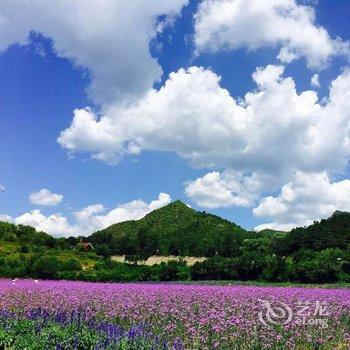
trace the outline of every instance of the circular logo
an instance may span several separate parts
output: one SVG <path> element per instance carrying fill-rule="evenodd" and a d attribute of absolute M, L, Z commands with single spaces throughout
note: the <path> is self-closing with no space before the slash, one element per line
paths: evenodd
<path fill-rule="evenodd" d="M 291 322 L 293 315 L 292 309 L 286 304 L 280 301 L 272 302 L 267 300 L 259 299 L 259 301 L 264 309 L 258 313 L 259 320 L 263 325 L 267 326 L 279 324 L 285 325 Z"/>

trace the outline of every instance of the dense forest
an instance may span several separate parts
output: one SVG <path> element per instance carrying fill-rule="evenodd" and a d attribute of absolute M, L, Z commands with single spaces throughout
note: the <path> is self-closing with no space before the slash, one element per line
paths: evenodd
<path fill-rule="evenodd" d="M 119 223 L 97 232 L 88 237 L 55 238 L 43 232 L 37 232 L 33 227 L 0 222 L 0 277 L 21 277 L 88 280 L 93 281 L 150 281 L 195 280 L 253 280 L 277 282 L 330 283 L 337 282 L 350 282 L 350 213 L 336 212 L 329 218 L 316 222 L 311 226 L 293 229 L 290 233 L 267 230 L 258 233 L 248 231 L 222 218 L 203 212 L 197 212 L 178 200 L 147 215 L 142 220 Z M 165 262 L 151 266 L 142 265 L 142 261 L 153 255 L 167 255 L 207 257 L 204 261 L 188 266 L 184 260 Z M 109 258 L 114 255 L 126 255 L 127 263 L 118 263 Z"/>
<path fill-rule="evenodd" d="M 259 237 L 259 233 L 249 232 L 234 224 L 217 216 L 212 215 L 204 212 L 197 212 L 180 201 L 176 201 L 168 205 L 152 212 L 139 221 L 129 221 L 113 225 L 105 229 L 93 234 L 87 239 L 96 246 L 106 244 L 111 255 L 126 254 L 130 254 L 139 255 L 144 258 L 155 254 L 166 255 L 195 256 L 203 256 L 208 257 L 216 255 L 225 256 L 233 256 L 239 254 L 239 248 L 244 240 L 248 238 Z"/>

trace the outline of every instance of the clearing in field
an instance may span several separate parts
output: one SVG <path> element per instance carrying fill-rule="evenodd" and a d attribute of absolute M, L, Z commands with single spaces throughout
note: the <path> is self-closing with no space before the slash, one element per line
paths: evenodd
<path fill-rule="evenodd" d="M 202 262 L 207 258 L 203 257 L 196 257 L 182 256 L 184 257 L 169 255 L 171 256 L 161 256 L 156 255 L 149 257 L 147 260 L 139 261 L 140 264 L 145 264 L 143 265 L 151 266 L 162 263 L 162 262 L 166 263 L 170 261 L 178 261 L 182 260 L 186 261 L 186 262 L 188 266 L 192 266 L 197 262 Z M 112 260 L 118 262 L 122 263 L 126 262 L 126 256 L 124 255 L 116 255 L 111 257 Z"/>

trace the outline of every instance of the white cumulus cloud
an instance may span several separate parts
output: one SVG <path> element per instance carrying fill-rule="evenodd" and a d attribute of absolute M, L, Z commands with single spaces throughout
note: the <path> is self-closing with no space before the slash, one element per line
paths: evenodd
<path fill-rule="evenodd" d="M 281 47 L 278 57 L 283 63 L 288 63 L 300 57 L 305 57 L 309 66 L 319 68 L 325 66 L 332 56 L 343 54 L 349 55 L 349 44 L 338 38 L 332 39 L 326 29 L 316 24 L 314 7 L 300 5 L 294 0 L 211 0 L 204 0 L 199 6 L 195 18 L 195 42 L 198 51 L 209 51 L 214 52 L 224 49 L 236 49 L 242 47 L 252 50 L 262 47 L 275 46 Z"/>
<path fill-rule="evenodd" d="M 71 126 L 62 132 L 59 139 L 61 145 L 71 151 L 89 151 L 96 158 L 115 163 L 127 154 L 137 154 L 145 150 L 172 151 L 196 166 L 200 167 L 233 169 L 238 172 L 255 173 L 260 177 L 276 177 L 280 186 L 289 181 L 294 171 L 341 171 L 347 163 L 347 158 L 350 152 L 349 144 L 350 116 L 350 71 L 346 70 L 332 83 L 327 103 L 320 103 L 316 92 L 311 90 L 298 93 L 292 77 L 283 77 L 283 66 L 270 66 L 257 69 L 253 76 L 257 89 L 247 93 L 242 101 L 237 102 L 228 91 L 220 86 L 220 77 L 210 70 L 199 67 L 193 67 L 171 73 L 164 86 L 159 90 L 152 90 L 143 99 L 127 108 L 112 108 L 99 118 L 90 110 L 76 110 Z M 323 136 L 327 129 L 327 138 Z"/>
<path fill-rule="evenodd" d="M 316 87 L 320 87 L 319 76 L 316 72 L 312 77 L 311 80 L 311 84 L 312 86 L 318 88 Z"/>
<path fill-rule="evenodd" d="M 28 225 L 36 228 L 36 230 L 45 232 L 53 235 L 54 236 L 74 236 L 80 234 L 78 225 L 70 225 L 68 219 L 59 213 L 47 216 L 43 214 L 41 210 L 36 209 L 9 220 L 17 224 Z"/>
<path fill-rule="evenodd" d="M 290 182 L 282 187 L 280 194 L 274 197 L 270 196 L 264 197 L 256 208 L 253 209 L 254 216 L 262 217 L 272 221 L 269 223 L 257 226 L 256 230 L 267 228 L 287 230 L 297 226 L 302 226 L 310 224 L 315 220 L 328 217 L 336 210 L 350 211 L 350 180 L 344 180 L 332 183 L 328 176 L 325 172 L 317 173 L 309 173 L 297 172 L 292 182 Z"/>
<path fill-rule="evenodd" d="M 247 207 L 251 206 L 255 195 L 256 185 L 251 177 L 242 177 L 240 174 L 228 172 L 218 173 L 220 172 L 210 172 L 201 178 L 191 181 L 186 182 L 185 193 L 190 198 L 198 205 L 203 207 L 212 208 L 239 206 Z"/>
<path fill-rule="evenodd" d="M 74 213 L 74 215 L 81 229 L 86 232 L 90 232 L 107 227 L 115 223 L 131 220 L 136 220 L 143 217 L 153 210 L 163 207 L 171 202 L 171 197 L 165 193 L 160 193 L 157 199 L 147 203 L 140 199 L 136 200 L 120 205 L 113 209 L 105 213 L 105 209 L 101 204 L 91 205 L 79 211 Z"/>
<path fill-rule="evenodd" d="M 182 8 L 188 0 L 151 1 L 139 0 L 113 0 L 91 1 L 77 0 L 73 1 L 59 0 L 55 1 L 45 0 L 35 1 L 20 0 L 16 1 L 0 1 L 0 50 L 5 51 L 11 44 L 18 43 L 22 45 L 27 44 L 28 36 L 31 31 L 37 32 L 53 40 L 54 47 L 58 55 L 69 59 L 77 65 L 88 69 L 91 77 L 91 84 L 88 90 L 95 102 L 105 104 L 120 102 L 127 102 L 141 95 L 153 86 L 154 82 L 158 81 L 162 74 L 162 68 L 149 52 L 149 43 L 164 26 L 172 22 L 171 18 L 179 14 Z M 159 23 L 158 19 L 160 15 L 165 15 L 164 23 Z"/>
<path fill-rule="evenodd" d="M 148 203 L 140 199 L 125 203 L 107 212 L 103 205 L 99 204 L 91 205 L 73 213 L 74 219 L 73 223 L 66 217 L 59 213 L 54 214 L 47 216 L 40 210 L 36 209 L 16 217 L 11 217 L 7 215 L 0 215 L 0 220 L 5 221 L 12 222 L 16 224 L 30 225 L 40 231 L 46 232 L 56 237 L 86 235 L 91 233 L 97 230 L 102 229 L 116 223 L 131 220 L 136 220 L 141 218 L 156 209 L 163 207 L 171 202 L 171 197 L 165 193 L 160 193 L 158 198 Z"/>
<path fill-rule="evenodd" d="M 77 66 L 87 68 L 91 81 L 88 90 L 89 95 L 101 108 L 99 114 L 90 108 L 75 109 L 71 125 L 60 133 L 58 140 L 61 146 L 70 152 L 89 152 L 93 158 L 112 164 L 118 163 L 124 156 L 137 154 L 149 150 L 174 152 L 194 166 L 210 169 L 202 178 L 191 180 L 186 183 L 185 193 L 198 204 L 207 207 L 234 206 L 257 206 L 253 213 L 271 220 L 270 227 L 285 227 L 310 220 L 321 215 L 322 209 L 299 217 L 299 200 L 288 202 L 289 212 L 296 216 L 288 216 L 284 211 L 287 201 L 283 189 L 290 187 L 292 192 L 302 197 L 298 189 L 311 187 L 302 177 L 313 176 L 313 181 L 333 187 L 338 183 L 331 183 L 328 177 L 345 169 L 350 153 L 350 69 L 345 69 L 331 84 L 328 98 L 320 101 L 314 90 L 298 92 L 293 78 L 284 76 L 284 67 L 275 65 L 259 68 L 251 75 L 257 87 L 238 100 L 220 85 L 221 77 L 211 70 L 200 67 L 192 67 L 171 73 L 164 85 L 158 90 L 153 88 L 155 82 L 160 80 L 162 69 L 149 50 L 150 41 L 179 15 L 189 0 L 150 1 L 104 0 L 96 2 L 58 0 L 54 2 L 48 0 L 34 1 L 19 0 L 10 2 L 0 2 L 0 50 L 4 51 L 12 44 L 26 45 L 30 31 L 38 32 L 51 39 L 58 56 L 68 58 Z M 195 18 L 195 42 L 198 52 L 245 47 L 250 50 L 271 46 L 280 48 L 278 58 L 285 64 L 304 56 L 309 67 L 324 68 L 332 57 L 342 54 L 349 55 L 349 43 L 330 36 L 326 29 L 316 24 L 315 11 L 311 6 L 301 6 L 294 0 L 204 0 L 199 5 Z M 171 200 L 168 195 L 162 193 L 158 199 L 150 203 L 138 200 L 123 204 L 108 212 L 101 204 L 95 204 L 73 213 L 75 222 L 71 224 L 68 219 L 60 214 L 46 216 L 38 209 L 11 219 L 16 222 L 27 223 L 56 235 L 74 235 L 105 227 L 112 223 L 139 217 Z M 33 204 L 53 205 L 62 200 L 47 189 L 31 194 Z M 282 187 L 281 196 L 268 198 L 265 192 L 278 190 Z M 311 86 L 317 88 L 320 82 L 316 73 L 311 80 Z M 333 198 L 332 208 L 339 204 L 344 209 L 347 204 Z M 163 22 L 159 22 L 159 15 L 165 15 Z"/>
<path fill-rule="evenodd" d="M 41 190 L 30 194 L 29 199 L 32 204 L 47 206 L 54 206 L 58 204 L 62 201 L 64 195 L 51 193 L 48 189 L 45 188 Z"/>
<path fill-rule="evenodd" d="M 0 214 L 0 221 L 5 222 L 10 222 L 11 220 L 11 216 L 10 216 L 6 214 Z"/>

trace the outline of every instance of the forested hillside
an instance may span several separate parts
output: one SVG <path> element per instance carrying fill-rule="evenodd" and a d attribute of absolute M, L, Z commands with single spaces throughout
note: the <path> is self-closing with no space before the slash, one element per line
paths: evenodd
<path fill-rule="evenodd" d="M 239 247 L 245 238 L 258 235 L 256 233 L 248 232 L 233 223 L 216 216 L 203 212 L 198 212 L 190 208 L 180 201 L 176 201 L 168 205 L 152 212 L 139 221 L 130 221 L 116 224 L 95 233 L 88 238 L 94 245 L 107 244 L 111 254 L 137 254 L 143 257 L 147 257 L 155 254 L 168 255 L 197 256 L 212 256 L 216 254 L 223 256 L 231 256 L 237 254 Z"/>
<path fill-rule="evenodd" d="M 4 223 L 0 223 L 0 276 L 79 279 L 107 281 L 154 280 L 210 280 L 214 279 L 311 282 L 315 283 L 344 281 L 350 283 L 350 213 L 336 212 L 329 218 L 316 222 L 309 227 L 297 228 L 289 232 L 266 230 L 259 232 L 251 232 L 217 216 L 193 210 L 181 202 L 176 201 L 147 215 L 141 220 L 119 223 L 86 237 L 55 238 L 43 232 L 37 232 L 33 227 Z M 207 257 L 206 261 L 195 263 L 192 267 L 187 266 L 185 261 L 164 263 L 154 266 L 144 266 L 138 264 L 152 255 L 166 255 Z M 126 255 L 128 264 L 111 261 L 110 256 L 119 254 Z"/>
<path fill-rule="evenodd" d="M 324 219 L 309 226 L 293 229 L 289 234 L 285 236 L 281 246 L 277 247 L 280 253 L 287 255 L 302 249 L 304 250 L 308 249 L 318 251 L 332 247 L 332 248 L 349 249 L 350 241 L 350 213 L 346 212 L 336 211 L 330 218 Z"/>

